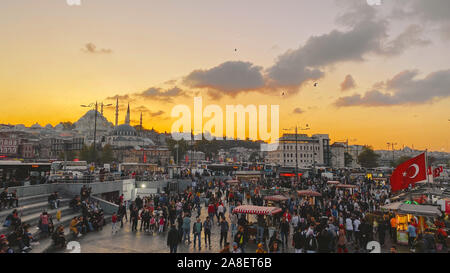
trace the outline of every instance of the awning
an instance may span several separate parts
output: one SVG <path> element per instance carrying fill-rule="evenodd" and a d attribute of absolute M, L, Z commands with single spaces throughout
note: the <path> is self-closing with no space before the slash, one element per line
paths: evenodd
<path fill-rule="evenodd" d="M 438 207 L 430 205 L 421 205 L 405 204 L 401 204 L 398 209 L 398 213 L 403 214 L 411 214 L 419 216 L 427 216 L 438 217 L 442 215 L 442 214 Z"/>
<path fill-rule="evenodd" d="M 284 201 L 289 199 L 288 197 L 281 195 L 272 195 L 270 196 L 266 196 L 265 195 L 264 200 L 275 201 Z"/>
<path fill-rule="evenodd" d="M 250 205 L 243 205 L 236 207 L 233 211 L 233 213 L 256 214 L 257 215 L 272 215 L 282 212 L 281 208 L 271 207 L 254 206 Z"/>
<path fill-rule="evenodd" d="M 234 184 L 241 183 L 237 180 L 227 180 L 226 183 L 230 184 Z"/>
<path fill-rule="evenodd" d="M 336 185 L 341 183 L 338 181 L 329 181 L 326 183 L 331 184 L 333 184 Z"/>
<path fill-rule="evenodd" d="M 337 184 L 336 187 L 339 188 L 357 188 L 359 187 L 355 185 L 345 184 Z"/>
<path fill-rule="evenodd" d="M 401 205 L 405 203 L 402 202 L 395 202 L 381 206 L 381 209 L 390 210 L 398 210 Z"/>
<path fill-rule="evenodd" d="M 321 193 L 315 191 L 309 190 L 301 190 L 297 191 L 298 195 L 301 196 L 310 196 L 317 197 L 322 196 Z"/>

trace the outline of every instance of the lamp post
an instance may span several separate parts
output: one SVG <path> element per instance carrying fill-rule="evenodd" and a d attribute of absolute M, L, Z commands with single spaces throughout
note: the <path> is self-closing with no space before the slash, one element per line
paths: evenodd
<path fill-rule="evenodd" d="M 296 129 L 295 130 L 295 163 L 296 161 L 295 167 L 295 171 L 296 183 L 298 183 L 298 129 L 303 130 L 308 130 L 310 129 L 308 124 L 307 123 L 305 128 L 298 128 L 297 124 L 294 128 Z M 285 130 L 292 130 L 293 128 L 289 128 L 287 129 L 282 129 Z M 283 152 L 284 150 L 284 144 L 283 146 Z M 314 146 L 313 149 L 314 151 Z M 284 155 L 284 152 L 283 153 Z"/>
<path fill-rule="evenodd" d="M 94 127 L 94 165 L 96 161 L 96 135 L 97 121 L 98 109 L 98 105 L 97 100 L 95 103 L 91 103 L 87 105 L 79 105 L 82 107 L 87 108 L 91 108 L 95 106 L 95 110 Z M 102 101 L 101 105 L 103 110 L 103 106 L 110 106 L 113 104 L 108 104 L 104 105 Z"/>

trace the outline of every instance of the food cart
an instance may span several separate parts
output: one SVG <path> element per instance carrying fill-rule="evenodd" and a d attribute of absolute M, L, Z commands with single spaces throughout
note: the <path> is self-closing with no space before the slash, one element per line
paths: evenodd
<path fill-rule="evenodd" d="M 400 244 L 408 244 L 408 237 L 407 230 L 409 222 L 414 221 L 417 225 L 417 233 L 424 233 L 426 227 L 433 228 L 434 224 L 434 218 L 440 217 L 442 214 L 438 207 L 430 205 L 426 205 L 406 204 L 404 203 L 399 205 L 396 212 L 397 228 L 397 242 Z"/>
<path fill-rule="evenodd" d="M 248 225 L 247 226 L 249 233 L 250 237 L 256 237 L 256 232 L 257 222 L 254 216 L 253 219 L 249 219 L 249 215 L 258 215 L 269 216 L 269 218 L 265 220 L 269 227 L 269 238 L 273 233 L 276 229 L 273 226 L 274 221 L 270 218 L 277 214 L 282 212 L 281 208 L 274 207 L 270 207 L 247 205 L 242 205 L 233 209 L 233 213 L 242 214 L 246 214 L 247 220 Z"/>
<path fill-rule="evenodd" d="M 315 191 L 309 190 L 301 190 L 297 191 L 298 196 L 299 196 L 306 199 L 310 204 L 314 205 L 315 203 L 315 197 L 320 197 L 323 195 L 320 193 Z"/>
<path fill-rule="evenodd" d="M 267 201 L 268 206 L 272 206 L 273 205 L 279 207 L 279 205 L 275 205 L 288 200 L 289 200 L 289 198 L 283 195 L 267 195 L 269 196 L 264 196 L 264 198 L 263 199 Z"/>

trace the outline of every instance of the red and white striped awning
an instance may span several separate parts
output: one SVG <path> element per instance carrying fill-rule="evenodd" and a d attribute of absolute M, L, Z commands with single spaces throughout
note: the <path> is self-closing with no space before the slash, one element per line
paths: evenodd
<path fill-rule="evenodd" d="M 272 215 L 282 212 L 281 208 L 271 207 L 254 206 L 250 205 L 243 205 L 236 207 L 233 211 L 233 213 L 243 213 L 247 214 L 266 215 Z"/>
<path fill-rule="evenodd" d="M 315 191 L 309 190 L 301 190 L 297 191 L 298 195 L 301 196 L 310 196 L 317 197 L 322 196 L 321 193 Z"/>
<path fill-rule="evenodd" d="M 231 184 L 235 184 L 239 183 L 239 180 L 227 180 L 226 183 Z"/>
<path fill-rule="evenodd" d="M 358 188 L 358 187 L 357 185 L 345 184 L 337 184 L 336 187 L 339 188 Z"/>
<path fill-rule="evenodd" d="M 288 197 L 281 195 L 272 195 L 270 196 L 265 196 L 264 198 L 265 200 L 274 201 L 284 201 L 289 199 Z"/>

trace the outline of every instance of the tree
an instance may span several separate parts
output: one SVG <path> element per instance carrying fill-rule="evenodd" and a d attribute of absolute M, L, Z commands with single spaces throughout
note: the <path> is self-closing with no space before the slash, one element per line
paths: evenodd
<path fill-rule="evenodd" d="M 362 151 L 358 156 L 358 160 L 362 167 L 367 168 L 374 168 L 378 166 L 378 162 L 377 162 L 380 155 L 376 154 L 373 149 L 369 146 L 365 146 Z"/>
<path fill-rule="evenodd" d="M 394 163 L 390 165 L 393 167 L 396 167 L 402 163 L 406 161 L 411 159 L 411 157 L 407 156 L 401 156 L 401 157 L 397 159 L 393 162 Z"/>
<path fill-rule="evenodd" d="M 101 162 L 104 163 L 110 163 L 114 161 L 114 156 L 113 151 L 111 145 L 107 144 L 103 147 L 101 154 Z"/>
<path fill-rule="evenodd" d="M 75 125 L 72 122 L 68 121 L 66 122 L 61 122 L 61 123 L 63 126 L 64 130 L 71 130 L 75 129 Z"/>
<path fill-rule="evenodd" d="M 347 152 L 345 152 L 344 155 L 344 159 L 345 165 L 346 167 L 350 166 L 353 161 L 353 158 L 351 154 Z"/>
<path fill-rule="evenodd" d="M 179 141 L 174 140 L 171 138 L 170 138 L 166 140 L 166 145 L 167 143 L 168 148 L 171 152 L 174 159 L 177 160 L 177 146 L 176 146 L 178 143 L 178 161 L 181 162 L 181 160 L 185 155 L 189 147 L 188 146 L 188 142 L 183 139 Z"/>
<path fill-rule="evenodd" d="M 99 159 L 98 156 L 98 151 L 94 149 L 94 148 L 93 144 L 88 147 L 87 145 L 84 145 L 82 149 L 79 154 L 80 159 L 89 163 L 100 160 Z"/>

